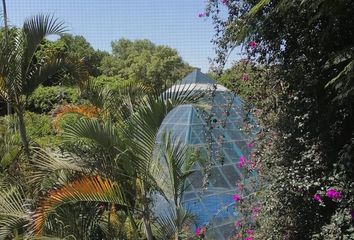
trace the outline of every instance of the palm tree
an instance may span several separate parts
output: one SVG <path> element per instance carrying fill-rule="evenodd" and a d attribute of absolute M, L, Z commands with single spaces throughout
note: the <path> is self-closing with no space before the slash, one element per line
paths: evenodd
<path fill-rule="evenodd" d="M 2 0 L 3 10 L 4 26 L 4 34 L 5 40 L 7 43 L 8 39 L 8 21 L 7 14 L 6 1 L 4 0 Z M 10 115 L 11 113 L 11 106 L 9 102 L 7 102 L 7 114 Z"/>
<path fill-rule="evenodd" d="M 142 102 L 139 108 L 129 119 L 122 123 L 114 124 L 109 119 L 85 118 L 71 125 L 67 125 L 63 130 L 63 138 L 65 142 L 70 143 L 71 149 L 75 153 L 74 158 L 57 158 L 35 149 L 35 172 L 31 174 L 32 182 L 48 184 L 48 176 L 63 170 L 73 175 L 62 180 L 60 186 L 54 181 L 55 189 L 46 188 L 48 194 L 38 202 L 37 207 L 32 217 L 32 229 L 37 235 L 42 233 L 48 214 L 65 203 L 78 202 L 107 202 L 109 210 L 113 207 L 124 210 L 137 238 L 139 234 L 139 225 L 137 221 L 137 216 L 141 216 L 145 234 L 147 239 L 151 240 L 162 234 L 151 225 L 154 221 L 151 215 L 152 198 L 153 194 L 157 193 L 166 198 L 173 205 L 171 213 L 160 217 L 163 219 L 155 224 L 169 222 L 174 224 L 174 230 L 178 232 L 173 238 L 177 239 L 184 225 L 193 218 L 183 209 L 179 201 L 180 196 L 183 192 L 183 182 L 190 172 L 182 172 L 182 166 L 186 157 L 185 153 L 186 148 L 178 144 L 170 143 L 170 137 L 164 139 L 163 149 L 169 152 L 164 155 L 166 160 L 168 171 L 169 184 L 161 180 L 162 172 L 155 171 L 162 153 L 157 150 L 159 146 L 156 144 L 157 134 L 161 123 L 165 116 L 177 105 L 196 101 L 202 95 L 189 88 L 177 88 L 156 98 L 151 97 Z M 44 189 L 39 185 L 36 189 Z M 173 189 L 172 193 L 169 189 Z"/>
<path fill-rule="evenodd" d="M 185 188 L 186 190 L 185 181 L 194 171 L 189 170 L 194 162 L 189 161 L 188 154 L 188 147 L 175 138 L 169 133 L 163 133 L 160 146 L 159 147 L 159 157 L 155 159 L 155 169 L 154 175 L 159 185 L 169 200 L 170 204 L 167 205 L 167 209 L 157 216 L 157 222 L 159 227 L 158 232 L 161 239 L 172 239 L 176 240 L 185 239 L 188 237 L 187 233 L 182 229 L 191 225 L 195 221 L 194 216 L 184 209 L 181 202 Z M 160 163 L 162 160 L 162 166 Z"/>
<path fill-rule="evenodd" d="M 55 54 L 49 52 L 45 54 L 37 54 L 41 44 L 47 36 L 62 34 L 65 30 L 63 23 L 48 15 L 44 15 L 40 14 L 26 20 L 23 25 L 22 29 L 17 29 L 5 30 L 5 37 L 0 38 L 0 98 L 11 105 L 18 118 L 19 131 L 25 154 L 29 159 L 29 145 L 24 122 L 24 116 L 25 104 L 28 96 L 44 81 L 49 77 L 52 76 L 62 70 L 68 71 L 80 76 L 86 77 L 87 75 L 79 62 L 61 58 Z"/>
<path fill-rule="evenodd" d="M 105 233 L 107 239 L 112 239 L 115 227 L 123 225 L 121 221 L 118 225 L 116 209 L 124 212 L 126 217 L 124 225 L 127 230 L 131 231 L 130 239 L 138 239 L 140 234 L 144 231 L 147 239 L 182 239 L 183 226 L 191 224 L 193 217 L 181 206 L 180 199 L 184 189 L 184 180 L 191 172 L 185 167 L 186 153 L 186 147 L 172 139 L 169 135 L 164 135 L 161 144 L 156 144 L 157 132 L 164 117 L 177 105 L 196 101 L 202 95 L 189 88 L 177 88 L 157 98 L 152 97 L 145 99 L 131 117 L 124 122 L 112 123 L 108 117 L 98 118 L 85 118 L 64 128 L 63 137 L 65 141 L 70 144 L 72 153 L 49 152 L 38 148 L 32 148 L 33 159 L 30 163 L 31 171 L 26 178 L 26 193 L 21 187 L 10 192 L 4 190 L 3 196 L 8 196 L 0 201 L 0 237 L 21 235 L 28 238 L 43 235 L 42 238 L 65 237 L 75 236 L 84 239 L 92 235 L 77 235 L 81 232 L 87 232 L 98 227 Z M 98 214 L 92 209 L 91 224 L 79 219 L 71 221 L 67 218 L 78 212 L 75 204 L 87 202 L 94 206 L 105 204 L 105 213 Z M 157 194 L 163 197 L 171 204 L 164 215 L 151 216 L 153 197 Z M 161 161 L 162 157 L 166 162 L 163 167 L 167 171 L 161 171 Z M 33 203 L 34 208 L 28 216 L 29 208 Z M 30 226 L 30 231 L 24 232 L 25 226 Z M 72 233 L 69 229 L 82 229 Z M 11 214 L 14 209 L 19 213 L 15 215 Z M 76 224 L 85 222 L 82 227 Z M 14 198 L 12 192 L 16 193 Z M 140 228 L 143 224 L 144 230 Z"/>

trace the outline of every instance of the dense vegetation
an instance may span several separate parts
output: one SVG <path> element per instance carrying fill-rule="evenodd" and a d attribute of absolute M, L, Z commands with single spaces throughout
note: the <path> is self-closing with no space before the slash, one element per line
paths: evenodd
<path fill-rule="evenodd" d="M 26 238 L 105 239 L 132 239 L 157 237 L 163 239 L 185 237 L 195 235 L 186 226 L 192 223 L 194 217 L 181 206 L 180 198 L 184 188 L 184 179 L 188 176 L 187 147 L 177 143 L 170 135 L 166 135 L 160 147 L 170 169 L 171 181 L 161 181 L 165 173 L 160 170 L 155 151 L 156 146 L 154 142 L 160 124 L 164 117 L 174 106 L 185 102 L 192 103 L 200 97 L 189 89 L 165 95 L 159 94 L 191 70 L 176 51 L 166 46 L 158 46 L 147 40 L 132 41 L 124 39 L 112 42 L 112 54 L 93 49 L 83 37 L 66 34 L 64 24 L 50 16 L 38 15 L 25 21 L 22 28 L 1 29 L 1 79 L 0 90 L 3 109 L 0 128 L 0 239 Z M 151 194 L 159 194 L 175 201 L 158 220 L 151 210 Z M 57 41 L 50 41 L 45 38 L 52 34 L 61 36 Z"/>
<path fill-rule="evenodd" d="M 243 44 L 246 50 L 245 59 L 220 76 L 220 81 L 225 83 L 255 106 L 263 129 L 256 144 L 258 148 L 256 158 L 267 183 L 260 193 L 260 200 L 263 206 L 259 216 L 254 222 L 254 239 L 354 239 L 353 214 L 354 168 L 353 164 L 354 130 L 354 28 L 354 5 L 352 1 L 310 0 L 296 1 L 271 0 L 259 1 L 216 1 L 210 0 L 206 10 L 207 15 L 212 17 L 216 32 L 214 40 L 218 47 L 218 55 L 216 62 L 222 67 L 230 51 L 236 46 Z M 225 8 L 229 14 L 225 19 L 219 12 Z M 241 226 L 236 238 L 244 234 Z"/>
<path fill-rule="evenodd" d="M 162 143 L 156 147 L 156 135 L 163 118 L 178 104 L 197 102 L 201 95 L 187 89 L 167 94 L 161 93 L 192 70 L 171 47 L 156 45 L 148 40 L 132 40 L 124 39 L 112 41 L 112 53 L 96 50 L 83 37 L 68 34 L 63 23 L 49 16 L 39 15 L 27 20 L 21 28 L 2 28 L 0 36 L 0 239 L 203 239 L 206 229 L 198 229 L 195 234 L 190 228 L 195 217 L 181 205 L 185 178 L 192 174 L 189 168 L 199 158 L 191 155 L 189 149 L 168 134 L 164 135 Z M 201 17 L 212 17 L 216 33 L 213 41 L 217 46 L 216 68 L 210 74 L 222 84 L 242 97 L 257 120 L 261 129 L 255 142 L 253 155 L 261 184 L 257 186 L 256 201 L 247 206 L 241 195 L 235 195 L 236 211 L 251 212 L 251 221 L 236 221 L 234 239 L 354 239 L 354 165 L 354 3 L 350 0 L 275 0 L 248 1 L 226 0 L 209 0 Z M 164 215 L 156 215 L 152 203 L 156 194 L 173 200 Z M 229 69 L 222 70 L 230 51 L 243 44 L 244 57 Z M 157 159 L 164 159 L 168 174 L 163 171 Z M 58 40 L 50 41 L 45 38 L 50 35 L 59 35 Z"/>

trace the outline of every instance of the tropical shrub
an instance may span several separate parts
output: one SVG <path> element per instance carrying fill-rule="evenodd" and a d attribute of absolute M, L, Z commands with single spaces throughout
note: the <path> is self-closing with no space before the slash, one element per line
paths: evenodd
<path fill-rule="evenodd" d="M 51 111 L 55 106 L 63 104 L 77 104 L 79 101 L 79 89 L 71 87 L 53 86 L 49 86 L 47 87 L 43 86 L 39 86 L 29 97 L 27 102 L 28 110 L 33 112 L 40 113 L 47 113 Z"/>
<path fill-rule="evenodd" d="M 263 175 L 269 185 L 260 197 L 263 207 L 259 215 L 253 239 L 350 239 L 354 237 L 353 218 L 353 170 L 352 149 L 354 129 L 353 87 L 354 77 L 352 63 L 353 33 L 349 28 L 354 24 L 354 5 L 352 1 L 330 1 L 324 0 L 310 1 L 222 1 L 210 0 L 207 6 L 206 15 L 213 17 L 216 33 L 214 40 L 218 47 L 218 55 L 216 62 L 222 67 L 230 51 L 236 46 L 243 44 L 248 62 L 252 66 L 264 68 L 263 81 L 256 79 L 250 79 L 249 83 L 260 91 L 245 93 L 256 106 L 261 106 L 259 120 L 263 130 L 256 142 L 256 160 L 263 165 Z M 221 13 L 224 8 L 228 14 L 226 18 Z"/>

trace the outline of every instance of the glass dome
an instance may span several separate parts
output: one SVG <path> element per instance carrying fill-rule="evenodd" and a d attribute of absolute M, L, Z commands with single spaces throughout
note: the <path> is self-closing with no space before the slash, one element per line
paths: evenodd
<path fill-rule="evenodd" d="M 230 91 L 196 69 L 190 74 L 181 80 L 180 84 L 195 84 L 195 90 L 205 90 L 210 92 L 201 105 L 181 105 L 172 110 L 165 118 L 159 131 L 160 136 L 156 139 L 160 139 L 163 132 L 169 132 L 178 139 L 199 152 L 202 158 L 207 159 L 205 163 L 197 162 L 191 168 L 196 171 L 187 179 L 186 187 L 188 186 L 183 196 L 182 203 L 186 209 L 189 209 L 197 218 L 197 227 L 208 226 L 207 237 L 210 239 L 226 239 L 231 236 L 235 228 L 234 224 L 237 214 L 234 209 L 234 202 L 232 196 L 235 192 L 236 181 L 242 176 L 236 164 L 241 156 L 248 155 L 250 150 L 247 145 L 253 138 L 253 134 L 249 131 L 244 131 L 245 125 L 245 119 L 248 113 L 244 108 L 243 101 Z M 210 170 L 207 184 L 203 181 L 208 165 Z"/>

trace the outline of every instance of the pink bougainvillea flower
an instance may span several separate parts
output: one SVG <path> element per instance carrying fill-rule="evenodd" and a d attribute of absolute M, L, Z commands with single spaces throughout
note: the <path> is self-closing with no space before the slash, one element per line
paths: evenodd
<path fill-rule="evenodd" d="M 252 229 L 249 229 L 245 230 L 245 231 L 247 235 L 253 235 L 254 231 Z"/>
<path fill-rule="evenodd" d="M 237 165 L 240 169 L 241 168 L 245 165 L 246 161 L 246 158 L 243 156 L 242 155 L 239 159 L 239 163 L 238 161 Z"/>
<path fill-rule="evenodd" d="M 233 197 L 232 197 L 235 202 L 237 202 L 241 200 L 241 196 L 238 194 L 234 194 Z"/>
<path fill-rule="evenodd" d="M 205 13 L 198 13 L 198 17 L 201 18 L 205 16 Z"/>
<path fill-rule="evenodd" d="M 257 43 L 255 41 L 251 41 L 250 43 L 249 41 L 249 46 L 253 49 L 255 49 L 257 47 Z"/>
<path fill-rule="evenodd" d="M 255 143 L 251 142 L 246 144 L 247 148 L 252 148 L 254 144 Z"/>
<path fill-rule="evenodd" d="M 255 218 L 257 217 L 261 210 L 261 208 L 257 207 L 253 207 L 252 210 L 252 217 Z"/>
<path fill-rule="evenodd" d="M 253 161 L 248 161 L 248 163 L 249 169 L 254 170 L 256 167 L 257 166 L 255 162 Z"/>
<path fill-rule="evenodd" d="M 332 199 L 332 200 L 339 201 L 342 199 L 342 193 L 332 188 L 331 188 L 327 190 L 326 195 L 328 197 Z"/>
<path fill-rule="evenodd" d="M 202 228 L 199 227 L 195 230 L 197 231 L 195 232 L 197 236 L 200 236 L 202 232 Z"/>
<path fill-rule="evenodd" d="M 242 79 L 244 81 L 248 81 L 249 79 L 249 75 L 247 73 L 243 73 L 242 76 L 241 80 Z"/>
<path fill-rule="evenodd" d="M 235 222 L 235 226 L 237 227 L 241 227 L 241 221 L 239 220 Z"/>
<path fill-rule="evenodd" d="M 251 240 L 255 239 L 251 236 L 247 236 L 249 237 L 244 238 L 244 240 Z"/>
<path fill-rule="evenodd" d="M 225 5 L 229 4 L 228 3 L 228 0 L 221 0 L 221 3 Z"/>
<path fill-rule="evenodd" d="M 316 193 L 313 197 L 314 200 L 318 202 L 322 203 L 321 195 L 318 193 Z"/>

